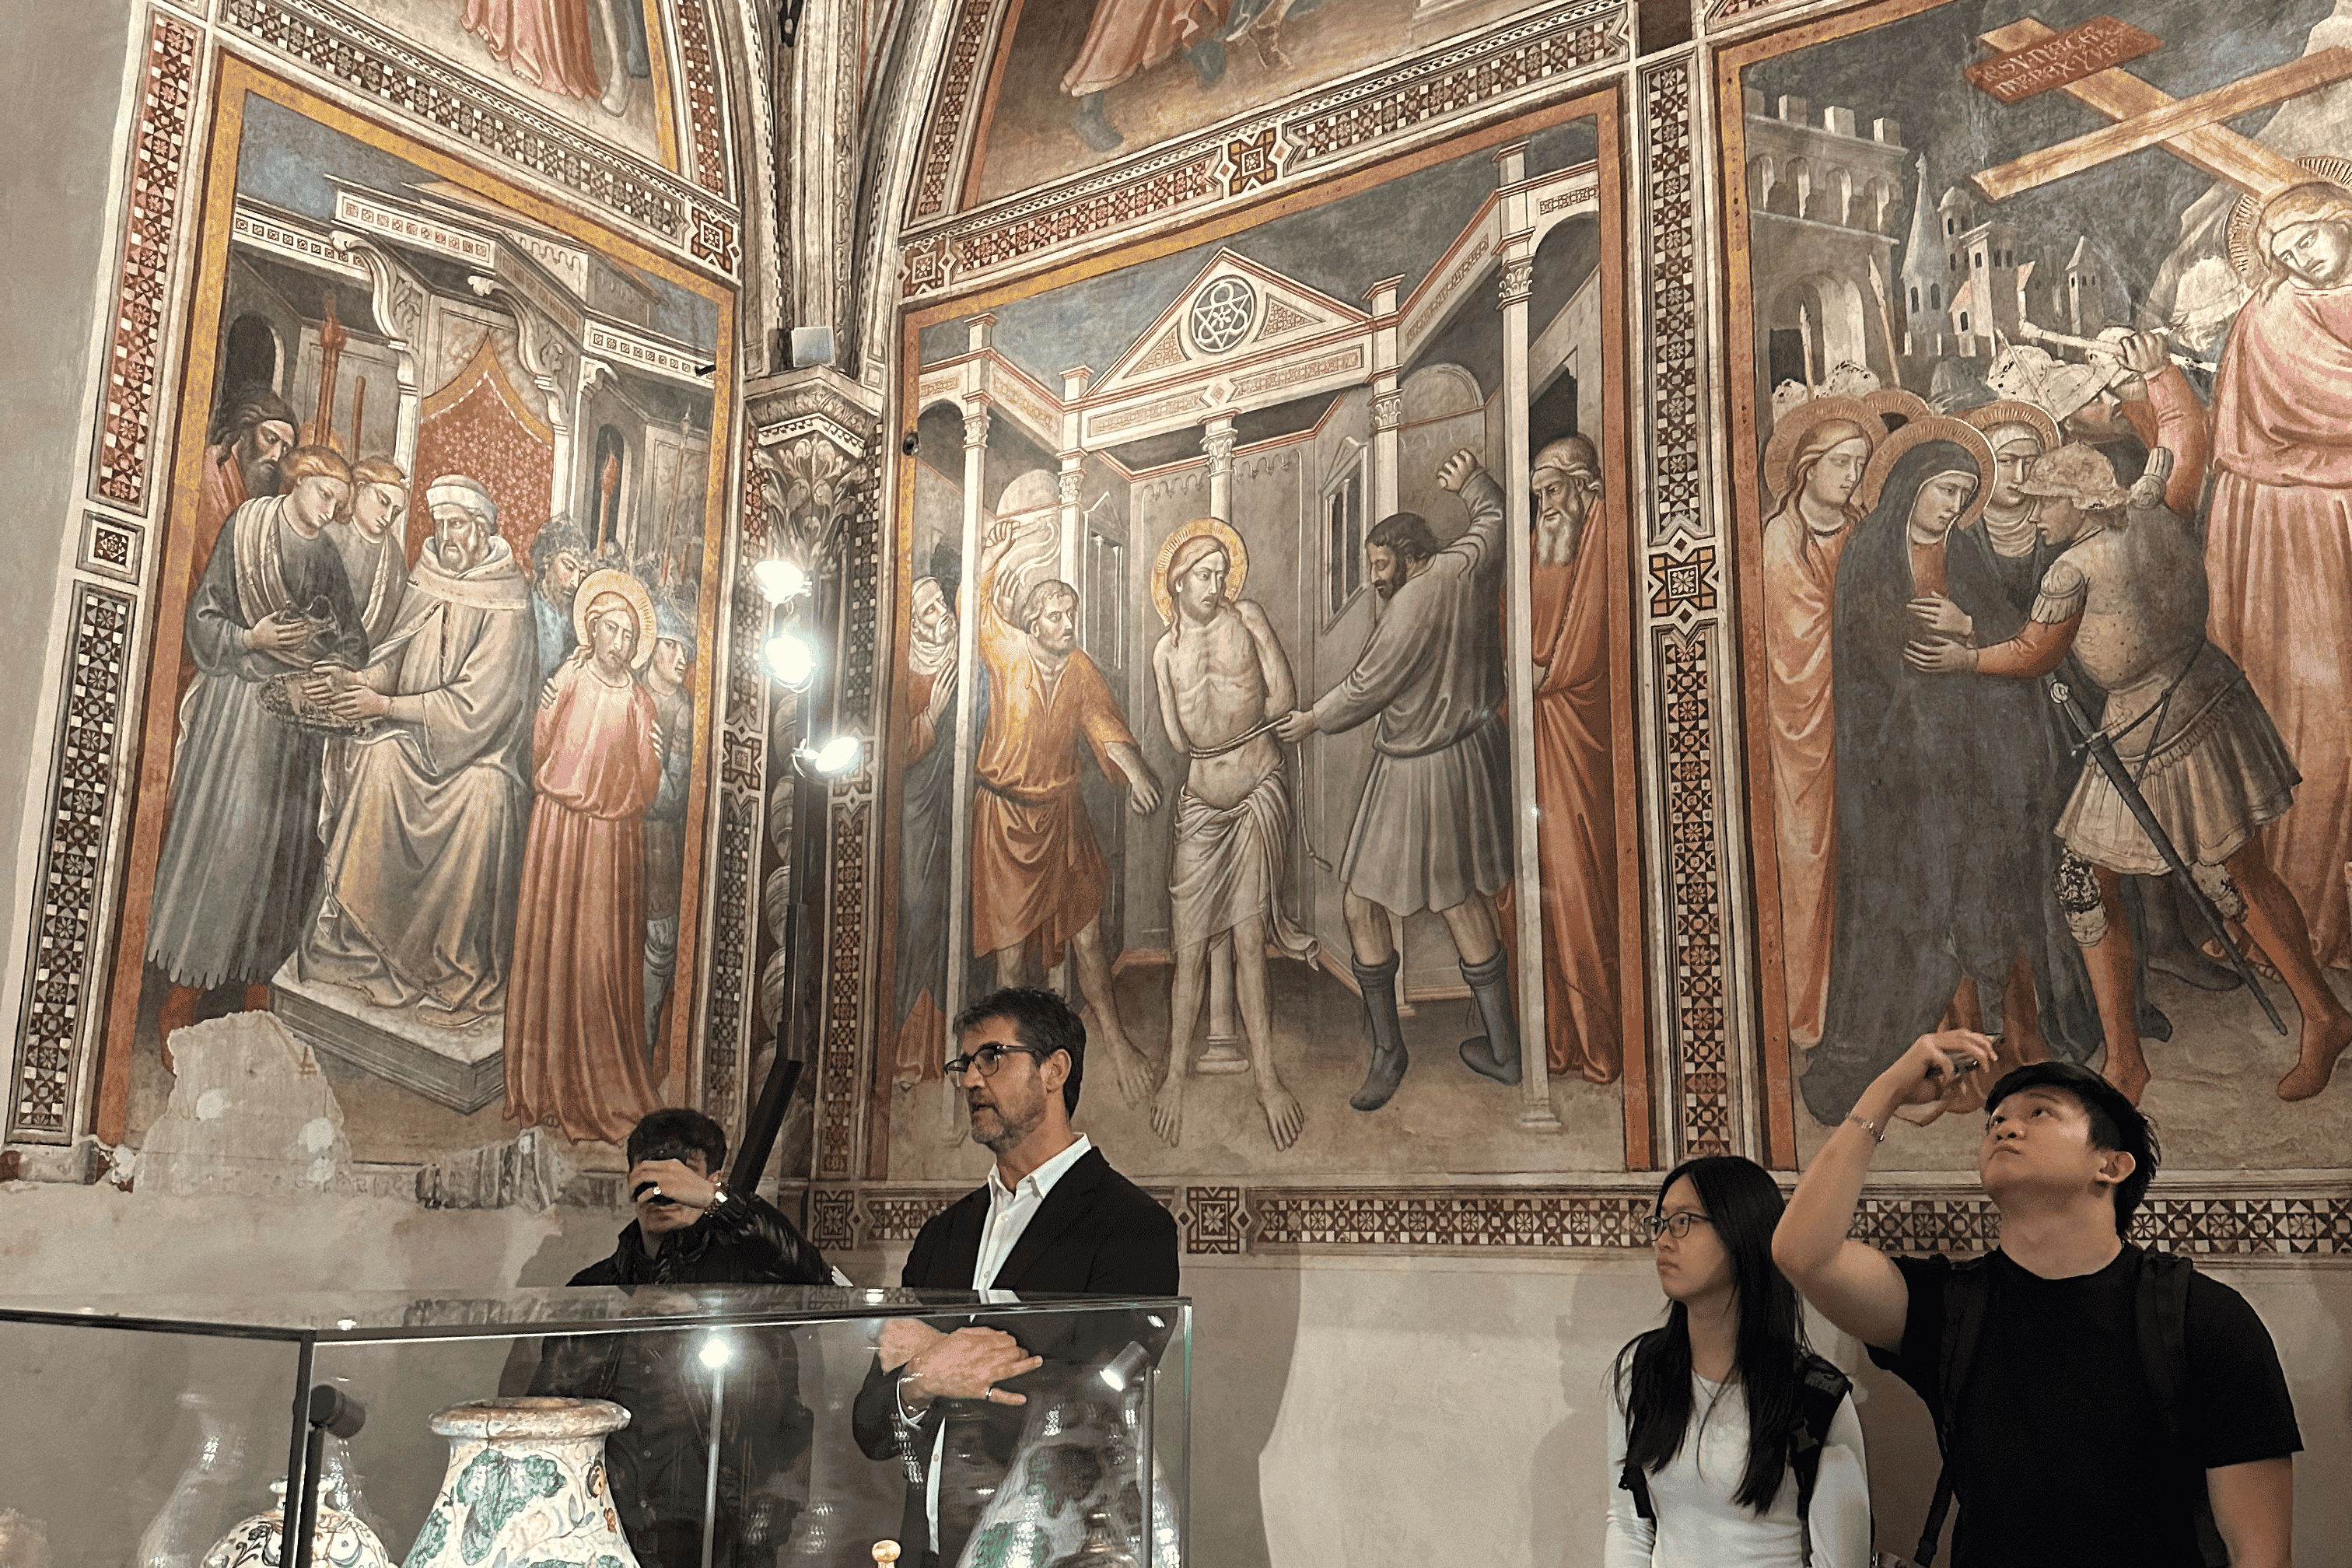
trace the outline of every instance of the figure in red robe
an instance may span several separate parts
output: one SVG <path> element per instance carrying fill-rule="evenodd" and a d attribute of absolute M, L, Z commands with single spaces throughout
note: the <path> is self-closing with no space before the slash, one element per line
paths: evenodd
<path fill-rule="evenodd" d="M 2232 327 L 2215 389 L 2211 463 L 2217 474 L 2208 521 L 2205 560 L 2211 591 L 2208 635 L 2243 668 L 2304 775 L 2291 810 L 2263 830 L 2269 861 L 2306 913 L 2315 951 L 2324 966 L 2352 967 L 2352 911 L 2347 911 L 2347 870 L 2352 853 L 2352 195 L 2334 185 L 2305 185 L 2273 197 L 2254 227 L 2257 290 Z"/>
<path fill-rule="evenodd" d="M 555 1123 L 572 1140 L 624 1142 L 635 1122 L 659 1104 L 643 1054 L 645 918 L 643 819 L 662 782 L 656 703 L 634 675 L 651 658 L 657 632 L 650 595 L 628 574 L 604 569 L 585 579 L 575 600 L 580 645 L 542 687 L 534 728 L 536 803 L 524 854 L 505 1030 L 506 1117 L 533 1124 Z"/>
<path fill-rule="evenodd" d="M 1547 1058 L 1552 1077 L 1576 1073 L 1593 1084 L 1615 1081 L 1622 1063 L 1607 574 L 1608 530 L 1614 526 L 1592 444 L 1573 435 L 1549 444 L 1536 455 L 1531 478 L 1537 510 L 1530 571 L 1535 757 Z M 1497 897 L 1498 913 L 1508 927 L 1511 889 Z"/>

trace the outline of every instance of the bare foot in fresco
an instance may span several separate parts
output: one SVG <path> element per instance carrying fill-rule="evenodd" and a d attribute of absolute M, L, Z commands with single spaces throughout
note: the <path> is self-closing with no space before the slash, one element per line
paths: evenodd
<path fill-rule="evenodd" d="M 1187 1077 L 1172 1060 L 1169 1072 L 1152 1100 L 1150 1117 L 1154 1131 L 1171 1147 L 1180 1145 Z"/>
<path fill-rule="evenodd" d="M 1304 1115 L 1299 1102 L 1272 1073 L 1259 1076 L 1256 1084 L 1257 1098 L 1265 1113 L 1275 1147 L 1277 1152 L 1286 1150 L 1295 1142 L 1303 1130 Z"/>
<path fill-rule="evenodd" d="M 2315 1097 L 2327 1088 L 2337 1059 L 2352 1043 L 2352 1016 L 2339 1014 L 2305 1020 L 2297 1067 L 2280 1080 L 2276 1091 L 2283 1100 L 2296 1101 Z"/>
<path fill-rule="evenodd" d="M 1152 1091 L 1152 1075 L 1149 1065 L 1138 1051 L 1122 1038 L 1114 1036 L 1108 1043 L 1111 1058 L 1121 1097 L 1130 1106 L 1141 1103 Z"/>

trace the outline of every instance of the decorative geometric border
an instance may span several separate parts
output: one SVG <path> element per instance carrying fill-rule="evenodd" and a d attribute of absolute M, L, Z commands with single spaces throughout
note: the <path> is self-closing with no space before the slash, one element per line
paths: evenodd
<path fill-rule="evenodd" d="M 740 263 L 740 233 L 732 208 L 716 205 L 677 177 L 618 153 L 512 97 L 458 71 L 327 0 L 219 0 L 218 23 L 298 60 L 312 71 L 474 145 L 530 175 L 560 187 L 691 252 L 697 258 L 730 274 Z"/>
<path fill-rule="evenodd" d="M 1572 83 L 1624 57 L 1629 47 L 1625 0 L 1576 0 L 1533 17 L 1517 17 L 1397 68 L 1337 86 L 976 211 L 931 222 L 928 184 L 919 189 L 904 248 L 903 300 L 971 282 L 975 275 L 1100 238 L 1113 232 L 1209 204 L 1256 195 L 1311 164 L 1318 175 L 1344 153 L 1358 160 L 1396 153 L 1395 136 L 1445 121 L 1460 130 L 1562 92 Z M 953 108 L 959 56 L 951 55 L 923 156 L 923 181 L 951 174 L 965 110 Z M 966 0 L 954 48 L 980 47 L 992 0 Z"/>
<path fill-rule="evenodd" d="M 154 437 L 163 328 L 168 310 L 166 282 L 177 226 L 181 181 L 187 152 L 201 31 L 158 12 L 150 27 L 122 222 L 123 243 L 97 452 L 89 489 L 89 498 L 143 513 L 148 504 L 151 447 Z"/>
<path fill-rule="evenodd" d="M 918 220 L 936 216 L 946 209 L 965 121 L 972 112 L 975 84 L 989 32 L 989 25 L 999 0 L 962 0 L 955 19 L 930 126 L 918 172 L 911 217 Z"/>
<path fill-rule="evenodd" d="M 1536 1252 L 1644 1256 L 1652 1247 L 1646 1223 L 1656 1198 L 1655 1180 L 1637 1178 L 1597 1186 L 1403 1187 L 1189 1185 L 1149 1189 L 1178 1219 L 1187 1257 L 1284 1256 L 1307 1253 L 1490 1255 Z M 2174 1191 L 2150 1194 L 2132 1227 L 2132 1240 L 2200 1259 L 2352 1266 L 2352 1194 L 2300 1180 L 2270 1195 L 2214 1192 L 2185 1180 Z M 1891 1253 L 1973 1255 L 1998 1244 L 1998 1213 L 1979 1189 L 1865 1193 L 1849 1234 Z M 812 1237 L 829 1251 L 909 1244 L 926 1223 L 970 1188 L 844 1185 L 812 1188 L 808 1203 Z"/>
<path fill-rule="evenodd" d="M 1648 455 L 1653 482 L 1650 519 L 1652 541 L 1664 544 L 1680 532 L 1712 535 L 1702 507 L 1706 483 L 1702 450 L 1697 238 L 1694 217 L 1694 62 L 1685 56 L 1648 68 L 1641 74 L 1643 216 L 1632 228 L 1646 235 L 1646 318 L 1649 328 L 1647 407 Z"/>
<path fill-rule="evenodd" d="M 92 510 L 85 512 L 77 563 L 78 568 L 137 585 L 143 562 L 144 525 Z"/>
<path fill-rule="evenodd" d="M 77 584 L 69 624 L 69 663 L 59 716 L 46 834 L 35 879 L 41 900 L 30 943 L 16 1050 L 9 1087 L 5 1138 L 10 1142 L 65 1143 L 72 1138 L 77 1044 L 92 982 L 93 941 L 104 892 L 103 862 L 117 790 L 116 771 L 123 727 L 121 721 L 137 603 L 131 595 L 89 584 Z"/>
<path fill-rule="evenodd" d="M 727 195 L 729 163 L 726 154 L 716 58 L 709 19 L 702 0 L 677 0 L 675 14 L 682 59 L 682 75 L 693 145 L 692 172 L 696 183 L 717 195 Z"/>
<path fill-rule="evenodd" d="M 1698 1153 L 1744 1150 L 1731 1053 L 1729 940 L 1718 729 L 1721 582 L 1705 468 L 1699 239 L 1696 230 L 1696 60 L 1682 53 L 1640 70 L 1636 91 L 1641 171 L 1633 232 L 1649 349 L 1639 357 L 1651 575 L 1656 590 L 1644 597 L 1649 734 L 1656 750 L 1663 843 L 1652 851 L 1662 875 L 1651 889 L 1665 909 L 1661 961 L 1671 996 L 1665 1065 L 1658 1092 L 1668 1145 L 1657 1152 L 1662 1165 Z"/>

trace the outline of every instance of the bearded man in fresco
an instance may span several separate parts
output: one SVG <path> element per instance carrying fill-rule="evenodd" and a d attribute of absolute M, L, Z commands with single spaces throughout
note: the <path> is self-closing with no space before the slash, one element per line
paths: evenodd
<path fill-rule="evenodd" d="M 1548 443 L 1536 456 L 1530 476 L 1535 507 L 1530 570 L 1534 728 L 1547 1060 L 1553 1076 L 1574 1073 L 1597 1085 L 1613 1082 L 1622 1069 L 1617 891 L 1607 571 L 1608 531 L 1617 525 L 1594 446 L 1580 435 Z M 1496 899 L 1503 928 L 1508 930 L 1512 889 L 1507 883 Z"/>
<path fill-rule="evenodd" d="M 327 897 L 294 968 L 299 978 L 335 982 L 384 1008 L 415 1008 L 419 1022 L 457 1029 L 503 1010 L 517 906 L 517 885 L 530 804 L 530 705 L 537 665 L 528 584 L 495 524 L 497 507 L 479 480 L 447 474 L 426 489 L 436 529 L 408 578 L 393 653 L 362 675 L 337 676 L 336 711 L 348 721 L 374 722 L 354 743 L 348 802 L 335 825 L 327 858 Z"/>
<path fill-rule="evenodd" d="M 1291 803 L 1281 752 L 1266 721 L 1289 710 L 1297 697 L 1291 665 L 1264 610 L 1253 600 L 1227 598 L 1232 563 L 1223 522 L 1201 520 L 1182 526 L 1164 574 L 1171 623 L 1151 656 L 1162 717 L 1169 742 L 1187 758 L 1185 780 L 1177 797 L 1170 880 L 1172 966 L 1169 1055 L 1152 1113 L 1154 1129 L 1172 1146 L 1181 1141 L 1183 1101 L 1211 943 L 1221 935 L 1232 938 L 1234 984 L 1256 1090 L 1276 1149 L 1288 1148 L 1303 1128 L 1303 1112 L 1275 1068 L 1265 952 L 1270 936 L 1292 956 L 1311 956 L 1315 943 L 1282 910 L 1280 889 L 1291 825 Z"/>
<path fill-rule="evenodd" d="M 2211 463 L 2217 474 L 2208 518 L 2205 555 L 2210 591 L 2210 636 L 2243 670 L 2304 775 L 2292 809 L 2263 831 L 2269 860 L 2307 915 L 2315 951 L 2325 967 L 2352 967 L 2352 911 L 2347 911 L 2347 863 L 2352 859 L 2352 560 L 2344 542 L 2352 522 L 2352 191 L 2314 183 L 2274 196 L 2254 225 L 2251 258 L 2255 292 L 2232 327 L 2214 391 Z"/>
<path fill-rule="evenodd" d="M 1283 741 L 1295 744 L 1318 731 L 1340 732 L 1378 718 L 1373 758 L 1340 869 L 1354 973 L 1367 1016 L 1370 1053 L 1367 1079 L 1349 1103 L 1360 1111 L 1377 1110 L 1393 1096 L 1409 1065 L 1396 1004 L 1399 965 L 1389 917 L 1430 909 L 1444 919 L 1486 1034 L 1462 1042 L 1458 1055 L 1474 1072 L 1508 1085 L 1521 1081 L 1520 1041 L 1494 899 L 1511 879 L 1513 860 L 1506 736 L 1498 713 L 1504 698 L 1499 607 L 1506 559 L 1503 492 L 1466 447 L 1444 460 L 1436 477 L 1441 489 L 1462 495 L 1471 514 L 1467 531 L 1443 550 L 1418 514 L 1391 513 L 1365 536 L 1370 580 L 1386 605 L 1353 669 L 1310 708 L 1295 710 L 1277 728 Z"/>
<path fill-rule="evenodd" d="M 1090 748 L 1106 776 L 1125 783 L 1131 811 L 1147 816 L 1160 805 L 1160 783 L 1143 759 L 1101 671 L 1077 644 L 1077 594 L 1069 584 L 1050 578 L 1033 583 L 1023 596 L 1018 626 L 1004 616 L 996 600 L 1000 572 L 1016 540 L 1016 517 L 1006 516 L 992 523 L 976 574 L 977 648 L 991 692 L 991 713 L 975 756 L 976 792 L 971 822 L 973 954 L 992 954 L 999 985 L 1026 984 L 1032 960 L 1049 969 L 1069 951 L 1080 989 L 1114 1064 L 1123 1097 L 1132 1103 L 1150 1089 L 1150 1071 L 1123 1032 L 1099 924 L 1108 871 L 1080 795 L 1079 745 Z"/>

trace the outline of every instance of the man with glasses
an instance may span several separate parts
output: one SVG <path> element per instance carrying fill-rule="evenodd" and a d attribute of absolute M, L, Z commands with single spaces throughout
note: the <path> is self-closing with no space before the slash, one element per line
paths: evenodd
<path fill-rule="evenodd" d="M 1946 1465 L 1916 1558 L 1928 1563 L 1949 1501 L 1962 1504 L 1953 1548 L 1956 1568 L 2126 1563 L 2140 1568 L 2283 1568 L 2290 1562 L 2294 1455 L 2302 1446 L 2288 1389 L 2267 1329 L 2243 1297 L 2174 1256 L 2140 1249 L 2125 1237 L 2159 1161 L 2153 1129 L 2130 1099 L 2087 1067 L 2050 1061 L 2021 1067 L 1982 1091 L 1995 1052 L 1984 1035 L 1954 1031 L 1922 1037 L 1861 1094 L 1851 1113 L 1808 1165 L 1773 1237 L 1773 1259 L 1809 1302 L 1922 1395 L 1935 1418 Z M 1979 1258 L 1892 1258 L 1848 1235 L 1872 1157 L 1898 1112 L 1918 1123 L 1982 1106 L 1987 1121 L 1978 1156 L 1979 1177 L 2000 1215 L 1999 1248 Z"/>
<path fill-rule="evenodd" d="M 1002 988 L 966 1008 L 954 1022 L 958 1054 L 945 1064 L 948 1082 L 965 1096 L 972 1137 L 996 1155 L 986 1183 L 928 1222 L 915 1239 L 901 1284 L 918 1289 L 1166 1297 L 1180 1289 L 1176 1225 L 1167 1210 L 1114 1170 L 1087 1137 L 1071 1130 L 1085 1065 L 1086 1026 L 1062 997 L 1041 989 Z M 947 1331 L 908 1318 L 888 1324 L 854 1410 L 854 1429 L 869 1458 L 902 1459 L 909 1478 L 902 1539 L 926 1549 L 908 1557 L 924 1567 L 957 1563 L 1021 1436 L 1025 1392 L 1054 1386 L 1058 1373 L 1107 1360 L 1121 1344 L 1104 1343 L 1105 1313 L 1053 1321 L 1024 1320 L 1030 1347 L 1005 1331 L 970 1321 Z"/>

